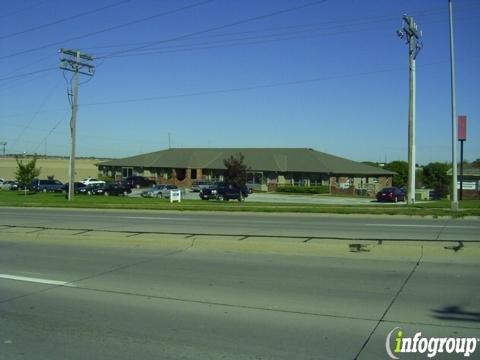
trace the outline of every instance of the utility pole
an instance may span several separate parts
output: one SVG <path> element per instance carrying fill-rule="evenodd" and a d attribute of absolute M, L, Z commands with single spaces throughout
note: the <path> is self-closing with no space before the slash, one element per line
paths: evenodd
<path fill-rule="evenodd" d="M 416 58 L 423 45 L 421 38 L 422 34 L 412 16 L 404 15 L 403 18 L 403 28 L 396 31 L 400 38 L 405 40 L 408 45 L 409 65 L 409 105 L 408 128 L 408 163 L 409 167 L 408 180 L 408 185 L 407 204 L 412 205 L 415 203 L 415 182 L 416 160 L 415 135 L 415 119 L 416 111 L 415 107 L 416 103 Z"/>
<path fill-rule="evenodd" d="M 452 140 L 451 144 L 452 148 L 452 177 L 451 204 L 451 208 L 453 211 L 457 211 L 459 207 L 458 199 L 457 182 L 457 151 L 456 147 L 457 135 L 456 112 L 456 97 L 455 70 L 454 47 L 453 18 L 452 0 L 448 0 L 449 8 L 449 22 L 450 44 L 450 57 L 451 79 L 451 112 Z"/>
<path fill-rule="evenodd" d="M 3 146 L 3 157 L 5 157 L 6 152 L 6 148 L 7 142 L 0 142 L 0 145 Z"/>
<path fill-rule="evenodd" d="M 78 50 L 62 49 L 59 51 L 62 55 L 60 65 L 60 69 L 67 71 L 74 72 L 71 81 L 72 83 L 68 90 L 69 99 L 71 107 L 71 118 L 70 122 L 71 140 L 71 149 L 69 171 L 68 201 L 72 201 L 74 196 L 75 164 L 76 134 L 76 125 L 78 105 L 78 101 L 79 75 L 81 74 L 89 76 L 93 76 L 95 71 L 95 67 L 87 62 L 93 61 L 93 57 Z"/>

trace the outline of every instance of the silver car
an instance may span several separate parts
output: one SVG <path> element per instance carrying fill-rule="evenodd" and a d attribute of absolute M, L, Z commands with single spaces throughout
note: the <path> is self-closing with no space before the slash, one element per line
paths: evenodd
<path fill-rule="evenodd" d="M 166 198 L 170 198 L 170 191 L 173 190 L 180 190 L 181 192 L 181 194 L 182 198 L 185 194 L 185 189 L 181 189 L 174 185 L 166 185 L 166 186 L 161 192 L 161 197 Z"/>
<path fill-rule="evenodd" d="M 11 190 L 12 188 L 16 183 L 16 182 L 12 180 L 8 180 L 6 181 L 0 182 L 0 189 L 5 190 Z"/>
<path fill-rule="evenodd" d="M 158 185 L 156 185 L 149 189 L 142 192 L 141 195 L 143 197 L 162 197 L 162 192 L 167 186 L 171 186 L 170 185 L 162 184 Z"/>

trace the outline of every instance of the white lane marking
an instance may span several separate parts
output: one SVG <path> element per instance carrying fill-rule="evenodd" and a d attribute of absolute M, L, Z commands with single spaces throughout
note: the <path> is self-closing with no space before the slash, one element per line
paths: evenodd
<path fill-rule="evenodd" d="M 442 227 L 451 228 L 480 228 L 480 227 L 467 225 L 459 226 L 461 225 L 431 225 L 411 224 L 365 224 L 365 226 L 389 227 L 414 227 L 435 228 L 444 228 Z"/>
<path fill-rule="evenodd" d="M 179 221 L 192 221 L 196 219 L 188 218 L 179 218 L 159 217 L 150 217 L 132 216 L 124 216 L 118 218 L 127 219 L 131 219 L 150 220 L 160 220 Z"/>
<path fill-rule="evenodd" d="M 20 281 L 38 283 L 45 284 L 63 286 L 74 287 L 76 286 L 68 282 L 46 279 L 28 277 L 11 275 L 5 274 L 0 274 L 0 278 L 11 280 L 15 280 Z"/>

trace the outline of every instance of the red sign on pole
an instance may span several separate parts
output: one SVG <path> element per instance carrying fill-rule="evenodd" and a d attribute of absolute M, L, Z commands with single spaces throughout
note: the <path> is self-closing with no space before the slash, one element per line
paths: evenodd
<path fill-rule="evenodd" d="M 467 124 L 467 116 L 463 115 L 459 116 L 458 117 L 458 141 L 464 141 L 466 140 L 466 136 L 467 128 L 466 130 Z"/>

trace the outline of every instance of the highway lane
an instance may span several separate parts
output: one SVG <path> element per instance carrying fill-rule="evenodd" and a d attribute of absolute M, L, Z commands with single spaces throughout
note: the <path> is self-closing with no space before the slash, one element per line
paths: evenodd
<path fill-rule="evenodd" d="M 397 325 L 409 336 L 419 331 L 430 336 L 478 336 L 480 329 L 480 292 L 478 245 L 467 245 L 463 252 L 453 253 L 434 243 L 409 246 L 403 257 L 398 255 L 402 250 L 395 246 L 388 257 L 380 256 L 374 251 L 362 253 L 337 252 L 326 255 L 322 247 L 306 256 L 275 253 L 278 249 L 270 245 L 271 253 L 259 252 L 257 247 L 233 252 L 221 241 L 216 250 L 206 251 L 189 239 L 178 237 L 170 243 L 167 238 L 124 237 L 103 241 L 99 232 L 94 236 L 70 235 L 66 232 L 42 234 L 12 231 L 0 234 L 0 358 L 13 359 L 245 359 L 353 359 L 360 353 L 359 359 L 386 358 L 385 337 Z M 67 286 L 45 283 L 46 279 L 65 282 Z"/>
<path fill-rule="evenodd" d="M 155 232 L 255 235 L 322 237 L 343 238 L 449 240 L 480 241 L 480 221 L 476 219 L 465 220 L 441 219 L 427 219 L 412 217 L 347 216 L 341 215 L 240 213 L 216 213 L 140 211 L 112 210 L 11 208 L 0 208 L 0 225 L 25 226 L 40 226 L 58 228 L 130 231 L 151 231 Z"/>

